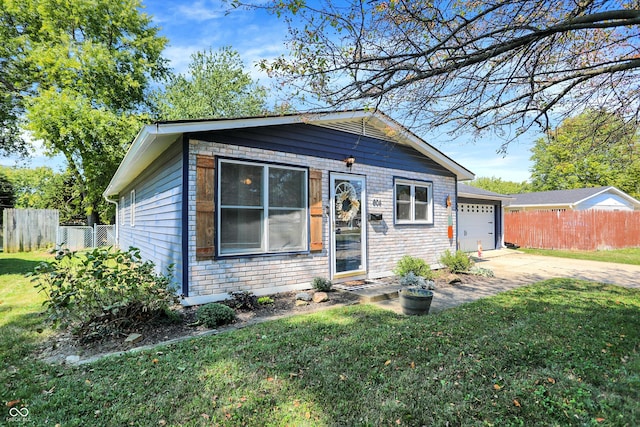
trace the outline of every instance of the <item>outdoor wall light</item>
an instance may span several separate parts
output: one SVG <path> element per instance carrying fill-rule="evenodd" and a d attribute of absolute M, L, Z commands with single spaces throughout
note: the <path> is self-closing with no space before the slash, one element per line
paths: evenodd
<path fill-rule="evenodd" d="M 356 160 L 354 156 L 350 155 L 350 156 L 344 159 L 345 164 L 348 169 L 352 169 L 351 168 L 355 162 L 355 160 Z"/>

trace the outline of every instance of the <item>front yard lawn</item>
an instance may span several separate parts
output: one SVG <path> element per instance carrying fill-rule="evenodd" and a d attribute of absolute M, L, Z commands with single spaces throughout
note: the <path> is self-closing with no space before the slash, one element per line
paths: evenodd
<path fill-rule="evenodd" d="M 0 395 L 3 405 L 0 421 L 28 421 L 35 425 L 85 426 L 242 425 L 256 426 L 407 425 L 640 425 L 640 341 L 640 290 L 566 279 L 550 280 L 425 317 L 404 317 L 371 305 L 352 306 L 263 323 L 245 329 L 106 359 L 77 367 L 48 365 L 35 359 L 32 354 L 42 336 L 36 333 L 39 297 L 21 275 L 7 281 L 4 273 L 0 277 Z M 1 254 L 0 268 L 3 273 L 13 257 Z"/>
<path fill-rule="evenodd" d="M 640 265 L 640 248 L 631 248 L 611 250 L 595 251 L 578 251 L 560 250 L 538 249 L 520 248 L 519 250 L 529 254 L 549 256 L 597 261 L 628 264 L 635 265 Z"/>

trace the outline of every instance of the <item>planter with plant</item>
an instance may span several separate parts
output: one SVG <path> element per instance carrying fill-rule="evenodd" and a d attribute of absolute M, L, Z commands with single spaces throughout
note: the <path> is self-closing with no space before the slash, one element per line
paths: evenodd
<path fill-rule="evenodd" d="M 400 276 L 400 285 L 404 287 L 398 291 L 400 305 L 404 314 L 409 315 L 425 315 L 429 312 L 434 293 L 435 283 L 432 279 L 434 275 L 430 267 L 424 260 L 406 255 L 401 258 L 394 272 Z"/>
<path fill-rule="evenodd" d="M 432 290 L 421 288 L 407 288 L 398 290 L 399 299 L 403 314 L 408 315 L 428 315 L 434 294 Z"/>

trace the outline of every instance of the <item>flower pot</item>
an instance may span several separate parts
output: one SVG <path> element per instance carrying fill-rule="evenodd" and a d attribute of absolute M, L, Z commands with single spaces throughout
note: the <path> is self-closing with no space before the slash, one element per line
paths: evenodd
<path fill-rule="evenodd" d="M 433 292 L 429 290 L 420 288 L 408 288 L 398 290 L 400 305 L 404 314 L 409 315 L 424 315 L 428 314 L 433 297 Z"/>

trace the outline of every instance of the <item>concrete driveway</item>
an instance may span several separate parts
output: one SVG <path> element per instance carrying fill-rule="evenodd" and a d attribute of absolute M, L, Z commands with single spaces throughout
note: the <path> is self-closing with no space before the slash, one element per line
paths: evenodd
<path fill-rule="evenodd" d="M 559 258 L 534 255 L 529 255 L 515 250 L 504 249 L 485 252 L 482 258 L 475 260 L 477 266 L 491 269 L 496 277 L 490 280 L 474 283 L 464 284 L 438 289 L 432 303 L 430 312 L 435 313 L 457 305 L 493 295 L 519 287 L 551 278 L 573 278 L 613 284 L 627 287 L 640 288 L 640 266 Z M 381 307 L 401 313 L 401 309 L 398 298 L 375 302 Z"/>
<path fill-rule="evenodd" d="M 602 262 L 570 259 L 526 254 L 518 251 L 505 249 L 485 252 L 483 258 L 475 259 L 477 266 L 489 268 L 494 271 L 497 277 L 522 281 L 529 283 L 556 277 L 581 279 L 613 284 L 628 287 L 640 288 L 640 266 Z"/>

